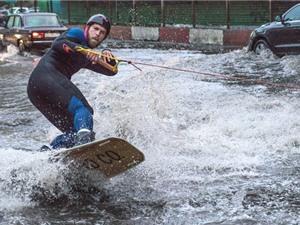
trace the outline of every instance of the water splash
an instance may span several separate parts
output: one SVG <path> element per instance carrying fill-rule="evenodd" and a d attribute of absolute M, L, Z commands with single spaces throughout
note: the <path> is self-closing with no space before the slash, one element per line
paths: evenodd
<path fill-rule="evenodd" d="M 1 143 L 2 161 L 5 169 L 1 173 L 1 197 L 15 204 L 5 208 L 5 200 L 0 205 L 5 212 L 9 210 L 16 212 L 19 204 L 20 212 L 23 208 L 33 209 L 38 213 L 31 221 L 50 222 L 72 221 L 80 225 L 80 211 L 94 224 L 100 223 L 107 219 L 110 223 L 161 224 L 262 224 L 297 224 L 297 218 L 299 187 L 297 176 L 299 164 L 299 121 L 298 92 L 281 89 L 275 91 L 263 86 L 253 83 L 246 85 L 208 77 L 151 67 L 144 67 L 142 73 L 126 63 L 119 67 L 119 74 L 114 77 L 106 77 L 83 69 L 73 80 L 85 94 L 93 107 L 94 111 L 96 137 L 100 139 L 110 136 L 118 136 L 126 139 L 145 153 L 146 161 L 137 167 L 117 177 L 107 180 L 103 180 L 87 171 L 70 169 L 65 165 L 48 163 L 49 154 L 22 151 L 9 147 L 16 136 L 20 147 L 24 145 L 30 149 L 34 145 L 53 138 L 59 132 L 49 125 L 41 126 L 47 122 L 32 108 L 28 108 L 28 119 L 25 123 L 18 107 L 19 103 L 11 104 L 11 123 L 7 124 L 7 114 L 1 114 L 0 125 L 7 128 L 13 125 L 10 133 L 3 132 Z M 280 82 L 299 82 L 294 57 L 263 59 L 242 50 L 219 55 L 205 55 L 198 52 L 182 51 L 138 50 L 124 49 L 115 51 L 118 57 L 174 67 L 179 67 L 202 71 Z M 14 220 L 26 221 L 23 214 L 19 212 L 18 216 L 13 216 Z M 51 199 L 53 204 L 38 199 Z M 43 203 L 43 207 L 38 208 L 34 205 Z M 24 98 L 21 91 L 16 95 Z M 55 203 L 61 211 L 55 210 Z M 49 216 L 44 217 L 46 210 Z"/>

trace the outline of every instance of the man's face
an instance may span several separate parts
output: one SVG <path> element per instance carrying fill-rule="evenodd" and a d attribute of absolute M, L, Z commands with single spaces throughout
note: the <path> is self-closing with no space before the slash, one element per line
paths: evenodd
<path fill-rule="evenodd" d="M 89 47 L 94 48 L 98 46 L 104 39 L 107 32 L 107 29 L 102 26 L 98 24 L 95 23 L 91 25 L 88 31 L 88 40 L 87 40 Z"/>

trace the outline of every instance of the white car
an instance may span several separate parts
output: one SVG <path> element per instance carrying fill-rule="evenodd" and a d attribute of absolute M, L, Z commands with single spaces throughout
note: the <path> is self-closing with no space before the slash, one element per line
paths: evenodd
<path fill-rule="evenodd" d="M 8 10 L 3 9 L 1 10 L 0 11 L 0 26 L 4 26 L 4 23 L 7 19 L 9 15 L 10 15 Z"/>
<path fill-rule="evenodd" d="M 9 13 L 12 14 L 26 13 L 29 12 L 29 8 L 25 7 L 19 8 L 21 7 L 11 7 L 13 8 L 9 8 Z"/>
<path fill-rule="evenodd" d="M 9 10 L 5 9 L 1 9 L 0 12 L 0 14 L 2 14 L 6 16 L 7 17 L 10 15 Z"/>

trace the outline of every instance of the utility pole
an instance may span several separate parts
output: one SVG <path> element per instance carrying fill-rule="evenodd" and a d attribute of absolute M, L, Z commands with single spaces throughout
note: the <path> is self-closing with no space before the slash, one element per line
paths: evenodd
<path fill-rule="evenodd" d="M 272 0 L 269 0 L 269 13 L 270 17 L 269 20 L 272 21 L 273 21 L 274 18 L 272 17 L 274 16 L 273 13 Z"/>
<path fill-rule="evenodd" d="M 161 27 L 165 27 L 165 7 L 164 0 L 161 0 Z"/>
<path fill-rule="evenodd" d="M 70 13 L 70 3 L 71 2 L 67 1 L 67 5 L 68 19 L 68 24 L 72 23 L 71 22 Z M 52 7 L 51 6 L 51 8 L 52 8 Z M 51 11 L 52 13 L 52 10 Z"/>
<path fill-rule="evenodd" d="M 133 6 L 131 14 L 132 18 L 132 24 L 135 25 L 137 24 L 137 19 L 136 4 L 136 0 L 133 0 Z"/>
<path fill-rule="evenodd" d="M 194 29 L 196 26 L 196 19 L 195 4 L 195 0 L 191 0 L 192 8 L 192 23 Z"/>
<path fill-rule="evenodd" d="M 37 0 L 34 0 L 34 9 L 36 13 L 37 11 Z"/>
<path fill-rule="evenodd" d="M 226 0 L 226 19 L 227 29 L 230 29 L 230 0 Z"/>

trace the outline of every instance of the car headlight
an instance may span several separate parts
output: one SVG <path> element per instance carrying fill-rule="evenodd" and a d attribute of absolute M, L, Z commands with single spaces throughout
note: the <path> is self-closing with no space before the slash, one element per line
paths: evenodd
<path fill-rule="evenodd" d="M 4 36 L 3 34 L 0 34 L 0 39 L 3 40 Z"/>

